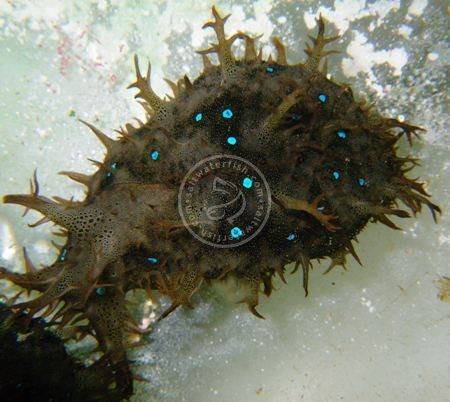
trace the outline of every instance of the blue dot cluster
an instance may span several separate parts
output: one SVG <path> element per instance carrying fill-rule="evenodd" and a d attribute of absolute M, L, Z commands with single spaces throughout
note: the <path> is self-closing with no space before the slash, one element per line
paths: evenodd
<path fill-rule="evenodd" d="M 287 236 L 287 240 L 290 241 L 294 241 L 298 239 L 298 237 L 297 233 L 293 232 L 291 233 Z"/>
<path fill-rule="evenodd" d="M 224 110 L 223 109 L 222 116 L 225 119 L 231 119 L 233 117 L 233 113 L 231 109 L 229 108 L 228 108 Z"/>
<path fill-rule="evenodd" d="M 150 264 L 157 264 L 159 261 L 159 259 L 155 257 L 151 256 L 153 257 L 148 257 L 147 260 Z"/>
<path fill-rule="evenodd" d="M 321 93 L 322 94 L 319 94 L 318 98 L 321 103 L 326 103 L 326 102 L 328 98 L 329 97 L 325 94 Z"/>
<path fill-rule="evenodd" d="M 243 234 L 243 232 L 239 227 L 235 226 L 230 231 L 231 237 L 235 239 L 236 239 L 242 236 Z"/>
<path fill-rule="evenodd" d="M 244 178 L 242 183 L 245 188 L 250 189 L 253 185 L 253 180 L 251 178 L 247 177 Z"/>
<path fill-rule="evenodd" d="M 67 248 L 63 248 L 59 257 L 59 261 L 63 262 L 66 261 L 68 253 L 68 252 Z"/>
<path fill-rule="evenodd" d="M 341 139 L 346 139 L 348 134 L 347 133 L 344 129 L 340 129 L 336 132 L 337 134 L 337 136 Z M 334 180 L 339 180 L 341 176 L 340 172 L 336 170 L 332 172 L 332 176 Z M 361 177 L 357 181 L 360 187 L 361 186 L 362 187 L 366 185 L 367 183 L 366 179 L 365 179 Z"/>
<path fill-rule="evenodd" d="M 222 117 L 227 120 L 232 119 L 232 118 L 234 114 L 231 108 L 227 108 L 222 111 Z M 229 136 L 227 139 L 227 143 L 233 146 L 237 144 L 237 140 L 235 136 Z M 194 115 L 194 119 L 196 122 L 200 122 L 203 118 L 203 113 L 199 112 Z M 157 154 L 155 159 L 152 154 L 152 159 L 155 160 L 157 159 Z"/>
<path fill-rule="evenodd" d="M 341 173 L 338 171 L 336 170 L 332 172 L 333 179 L 335 180 L 339 180 L 341 177 Z M 363 187 L 365 186 L 367 182 L 366 179 L 362 178 L 358 178 L 357 183 L 358 181 L 359 186 Z"/>
<path fill-rule="evenodd" d="M 231 108 L 227 108 L 222 111 L 222 117 L 227 120 L 232 118 L 234 114 Z M 203 118 L 203 114 L 200 112 L 199 112 L 195 114 L 194 119 L 196 122 L 200 122 Z"/>
<path fill-rule="evenodd" d="M 337 134 L 339 138 L 344 139 L 348 136 L 347 135 L 346 131 L 345 131 L 342 129 L 341 129 L 337 131 Z"/>

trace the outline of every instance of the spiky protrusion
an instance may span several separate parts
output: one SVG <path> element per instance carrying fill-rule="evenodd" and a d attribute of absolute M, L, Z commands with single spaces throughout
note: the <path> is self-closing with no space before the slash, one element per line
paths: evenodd
<path fill-rule="evenodd" d="M 203 280 L 196 268 L 192 268 L 186 271 L 182 271 L 170 276 L 170 277 L 163 273 L 158 274 L 156 285 L 159 292 L 164 295 L 169 297 L 171 300 L 171 306 L 161 314 L 157 321 L 159 321 L 166 317 L 178 307 L 184 305 L 193 308 L 193 307 L 190 301 L 191 297 L 199 287 Z"/>
<path fill-rule="evenodd" d="M 278 129 L 281 122 L 288 112 L 300 99 L 305 90 L 304 86 L 297 88 L 291 93 L 285 96 L 282 101 L 277 107 L 273 113 L 269 116 L 267 118 L 262 125 L 257 131 L 258 140 L 260 141 L 261 146 L 266 146 L 272 141 L 273 141 Z"/>
<path fill-rule="evenodd" d="M 134 97 L 143 99 L 150 107 L 154 113 L 154 118 L 158 121 L 165 121 L 169 117 L 169 113 L 167 103 L 156 94 L 152 89 L 150 80 L 151 74 L 151 65 L 148 61 L 147 73 L 145 77 L 140 72 L 138 56 L 134 55 L 134 60 L 136 75 L 136 81 L 128 86 L 128 88 L 135 88 L 139 89 L 138 94 Z"/>
<path fill-rule="evenodd" d="M 265 60 L 255 44 L 257 38 L 239 31 L 227 39 L 224 26 L 228 16 L 221 17 L 213 6 L 214 21 L 204 24 L 215 31 L 219 43 L 201 52 L 205 71 L 194 81 L 185 76 L 175 82 L 166 80 L 174 95 L 165 100 L 158 97 L 150 86 L 150 65 L 144 78 L 135 55 L 136 81 L 129 87 L 136 87 L 149 121 L 126 124 L 118 130 L 119 138 L 114 140 L 83 120 L 107 149 L 103 162 L 92 161 L 97 170 L 92 176 L 68 171 L 59 172 L 87 187 L 86 200 L 77 202 L 56 197 L 50 199 L 40 195 L 36 171 L 28 194 L 6 195 L 4 201 L 38 211 L 45 216 L 30 227 L 51 221 L 64 228 L 57 234 L 65 239 L 65 244 L 57 247 L 58 257 L 50 267 L 36 269 L 24 249 L 25 274 L 13 273 L 0 266 L 0 279 L 6 279 L 28 291 L 40 291 L 42 295 L 29 301 L 11 300 L 15 312 L 42 313 L 56 329 L 72 340 L 94 335 L 103 354 L 97 365 L 112 367 L 118 388 L 130 392 L 131 376 L 126 359 L 127 332 L 140 333 L 146 331 L 134 322 L 127 309 L 126 292 L 142 287 L 151 297 L 155 291 L 171 300 L 171 306 L 161 314 L 160 320 L 181 306 L 193 307 L 192 296 L 202 284 L 234 277 L 245 292 L 242 301 L 257 318 L 265 318 L 256 310 L 261 289 L 267 297 L 272 294 L 275 275 L 285 282 L 285 265 L 295 263 L 294 272 L 300 269 L 306 297 L 312 259 L 332 258 L 327 273 L 339 264 L 346 268 L 346 257 L 350 254 L 361 264 L 351 242 L 370 220 L 398 229 L 395 219 L 409 217 L 409 213 L 397 205 L 399 200 L 415 215 L 426 204 L 436 221 L 440 208 L 431 202 L 423 184 L 405 176 L 418 163 L 414 158 L 397 156 L 397 143 L 404 134 L 409 142 L 423 129 L 394 119 L 386 119 L 355 101 L 349 85 L 339 85 L 327 79 L 319 66 L 322 59 L 335 51 L 324 51 L 324 46 L 339 37 L 325 37 L 324 19 L 318 18 L 318 33 L 306 50 L 308 58 L 304 64 L 288 65 L 285 46 L 278 37 L 273 39 L 276 55 Z M 263 231 L 248 244 L 232 249 L 212 249 L 194 239 L 181 222 L 177 207 L 177 191 L 190 168 L 205 157 L 218 154 L 235 154 L 252 162 L 262 171 L 271 190 L 270 216 Z M 240 61 L 230 48 L 236 39 L 245 39 L 245 55 Z M 217 53 L 220 65 L 212 65 L 208 53 Z"/>
<path fill-rule="evenodd" d="M 230 38 L 226 38 L 224 29 L 225 23 L 230 16 L 230 14 L 222 18 L 219 14 L 213 5 L 212 12 L 215 20 L 212 22 L 208 22 L 202 26 L 205 28 L 213 28 L 217 37 L 218 43 L 216 44 L 212 44 L 210 48 L 196 52 L 202 55 L 204 55 L 211 53 L 216 53 L 218 57 L 222 71 L 223 79 L 227 82 L 231 81 L 235 78 L 238 67 L 237 68 L 235 57 L 231 49 L 231 47 L 235 40 L 245 38 L 245 35 L 239 32 L 231 37 Z"/>
<path fill-rule="evenodd" d="M 325 24 L 324 20 L 321 14 L 316 21 L 318 25 L 318 32 L 316 37 L 308 35 L 309 38 L 313 44 L 312 49 L 308 43 L 305 52 L 308 56 L 308 59 L 304 65 L 305 70 L 311 73 L 312 72 L 318 71 L 319 65 L 321 60 L 327 56 L 333 54 L 340 53 L 335 50 L 325 51 L 323 50 L 325 46 L 330 43 L 339 39 L 340 35 L 329 37 L 325 37 Z"/>

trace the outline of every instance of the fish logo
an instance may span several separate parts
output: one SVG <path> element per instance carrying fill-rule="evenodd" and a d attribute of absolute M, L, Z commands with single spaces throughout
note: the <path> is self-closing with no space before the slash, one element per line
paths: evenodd
<path fill-rule="evenodd" d="M 207 207 L 205 212 L 208 219 L 212 221 L 219 221 L 225 219 L 230 224 L 234 222 L 234 220 L 243 214 L 246 208 L 247 204 L 245 196 L 242 190 L 237 185 L 232 182 L 216 176 L 213 181 L 211 191 L 213 195 L 219 194 L 225 198 L 225 202 Z"/>
<path fill-rule="evenodd" d="M 197 239 L 203 243 L 213 247 L 226 248 L 237 247 L 250 241 L 261 232 L 268 219 L 270 212 L 271 198 L 269 184 L 260 170 L 251 162 L 237 155 L 214 155 L 201 160 L 191 167 L 180 185 L 178 196 L 178 210 L 182 221 L 187 230 Z"/>

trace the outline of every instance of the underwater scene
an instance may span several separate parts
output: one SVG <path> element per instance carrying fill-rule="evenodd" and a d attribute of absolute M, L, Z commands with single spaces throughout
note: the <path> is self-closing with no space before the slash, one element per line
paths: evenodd
<path fill-rule="evenodd" d="M 0 400 L 5 401 L 261 402 L 340 401 L 449 401 L 450 233 L 449 202 L 448 65 L 449 60 L 448 5 L 437 0 L 259 0 L 255 1 L 159 0 L 0 0 Z"/>

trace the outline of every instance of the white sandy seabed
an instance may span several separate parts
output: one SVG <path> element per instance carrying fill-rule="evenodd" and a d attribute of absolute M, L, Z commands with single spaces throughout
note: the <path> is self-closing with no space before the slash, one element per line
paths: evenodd
<path fill-rule="evenodd" d="M 210 297 L 196 297 L 198 307 L 193 311 L 177 311 L 155 330 L 148 345 L 133 352 L 137 372 L 151 381 L 138 384 L 134 401 L 238 402 L 243 401 L 449 401 L 449 304 L 439 300 L 437 279 L 449 273 L 449 219 L 445 213 L 436 226 L 426 211 L 416 219 L 401 221 L 402 232 L 373 224 L 361 235 L 357 250 L 364 263 L 363 269 L 351 260 L 347 273 L 338 269 L 323 277 L 324 266 L 316 267 L 310 278 L 310 296 L 305 300 L 298 275 L 290 276 L 288 285 L 277 284 L 278 291 L 268 300 L 263 299 L 258 310 L 267 317 L 263 322 L 250 315 L 244 306 L 227 301 L 221 289 L 204 293 Z M 193 50 L 206 46 L 213 36 L 200 28 L 210 16 L 211 1 L 79 1 L 0 1 L 0 194 L 27 191 L 28 179 L 37 166 L 43 194 L 82 197 L 82 188 L 56 174 L 60 170 L 94 171 L 86 158 L 102 159 L 102 147 L 75 118 L 83 118 L 111 131 L 143 112 L 125 87 L 133 78 L 131 59 L 133 52 L 152 60 L 152 84 L 161 95 L 169 90 L 161 77 L 196 76 L 202 65 Z M 292 63 L 301 60 L 307 30 L 314 28 L 314 18 L 320 11 L 344 37 L 337 45 L 342 54 L 332 59 L 330 72 L 337 80 L 350 82 L 355 90 L 376 101 L 379 109 L 387 115 L 404 118 L 426 127 L 429 133 L 410 151 L 424 161 L 417 172 L 428 184 L 428 188 L 445 212 L 449 210 L 449 142 L 445 104 L 447 48 L 445 32 L 445 5 L 424 0 L 371 2 L 343 0 L 316 2 L 248 0 L 237 2 L 217 1 L 220 10 L 233 13 L 227 28 L 232 32 L 238 29 L 264 34 L 261 40 L 268 55 L 270 35 L 280 35 L 290 47 L 288 57 Z M 22 220 L 20 207 L 0 205 L 0 263 L 18 271 L 22 269 L 20 246 L 27 246 L 34 260 L 49 264 L 55 255 L 51 245 L 52 236 L 48 225 L 32 230 L 26 226 L 37 216 L 31 213 Z M 0 292 L 10 292 L 2 282 Z"/>

